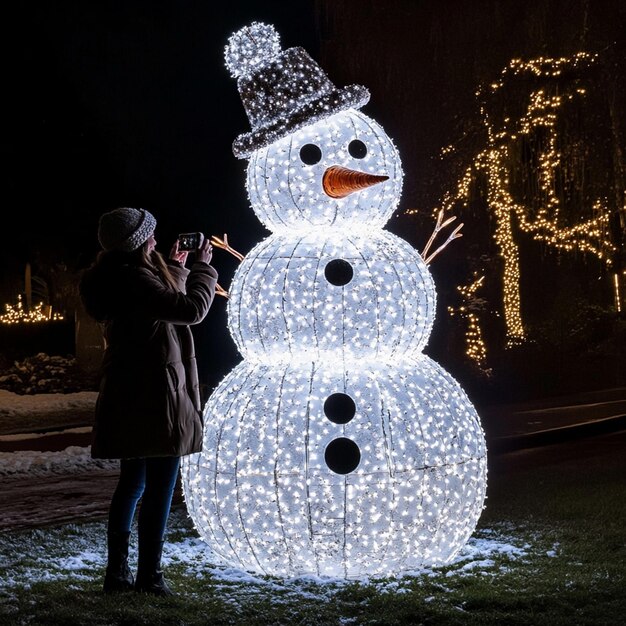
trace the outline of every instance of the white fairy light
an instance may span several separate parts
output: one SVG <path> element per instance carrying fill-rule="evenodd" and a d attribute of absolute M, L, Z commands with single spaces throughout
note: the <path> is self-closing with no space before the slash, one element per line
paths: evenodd
<path fill-rule="evenodd" d="M 436 295 L 432 277 L 420 254 L 405 241 L 382 228 L 398 205 L 402 184 L 402 171 L 398 151 L 380 126 L 335 93 L 321 118 L 313 112 L 303 126 L 300 108 L 294 107 L 295 120 L 268 120 L 272 111 L 254 117 L 253 130 L 234 144 L 238 156 L 249 156 L 247 187 L 252 208 L 271 234 L 244 257 L 233 279 L 228 300 L 228 327 L 244 360 L 220 382 L 206 405 L 203 452 L 183 459 L 182 474 L 185 501 L 198 533 L 227 564 L 248 570 L 275 575 L 311 574 L 336 576 L 391 575 L 417 567 L 448 562 L 468 540 L 482 511 L 486 486 L 486 446 L 478 415 L 460 385 L 440 366 L 423 353 L 435 318 Z M 302 76 L 308 65 L 293 73 L 296 83 L 281 89 L 311 95 Z M 294 59 L 288 49 L 272 62 L 274 70 Z M 262 80 L 262 69 L 247 77 L 253 82 Z M 249 113 L 250 94 L 239 88 Z M 323 101 L 328 89 L 317 94 Z"/>
<path fill-rule="evenodd" d="M 225 65 L 234 78 L 251 74 L 256 68 L 261 67 L 270 59 L 280 53 L 280 42 L 279 35 L 272 26 L 257 22 L 253 22 L 250 26 L 242 29 L 232 35 L 225 49 Z"/>

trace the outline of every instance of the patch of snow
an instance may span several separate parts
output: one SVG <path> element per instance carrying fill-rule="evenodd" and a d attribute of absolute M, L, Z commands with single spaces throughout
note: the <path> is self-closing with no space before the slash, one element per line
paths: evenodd
<path fill-rule="evenodd" d="M 52 393 L 47 393 L 28 395 L 20 395 L 0 388 L 0 420 L 4 417 L 12 417 L 61 411 L 65 409 L 77 410 L 92 411 L 98 393 L 89 391 L 78 392 L 66 394 Z"/>
<path fill-rule="evenodd" d="M 216 554 L 197 536 L 184 506 L 173 510 L 170 517 L 163 553 L 163 566 L 182 568 L 183 574 L 191 579 L 208 579 L 214 592 L 227 604 L 239 608 L 254 598 L 270 595 L 273 603 L 292 603 L 301 599 L 310 599 L 320 603 L 331 603 L 346 586 L 360 584 L 372 587 L 380 594 L 409 594 L 428 577 L 428 584 L 437 588 L 444 596 L 448 588 L 439 581 L 451 580 L 445 576 L 479 576 L 486 570 L 493 574 L 494 568 L 499 571 L 496 558 L 503 554 L 518 558 L 525 552 L 516 547 L 515 536 L 500 536 L 496 533 L 489 534 L 489 539 L 470 539 L 470 545 L 457 556 L 456 566 L 447 574 L 451 565 L 421 570 L 411 574 L 379 581 L 310 576 L 283 578 L 259 575 L 228 566 L 218 565 Z M 38 582 L 62 581 L 69 586 L 90 582 L 101 583 L 106 565 L 106 521 L 98 521 L 38 529 L 12 534 L 0 534 L 0 603 L 9 606 L 16 594 Z M 129 556 L 131 567 L 137 562 L 136 528 L 132 535 Z M 347 625 L 354 623 L 353 619 L 338 616 L 338 623 Z M 425 601 L 432 602 L 440 598 L 431 594 Z M 434 582 L 431 576 L 441 577 Z"/>
<path fill-rule="evenodd" d="M 486 553 L 492 555 L 507 556 L 513 558 L 524 556 L 530 546 L 526 543 L 522 546 L 518 546 L 508 542 L 504 542 L 500 539 L 482 538 L 479 535 L 471 538 L 452 561 L 452 563 L 460 563 L 467 560 L 479 558 Z M 485 533 L 481 531 L 481 534 L 493 535 L 491 533 Z"/>
<path fill-rule="evenodd" d="M 116 470 L 119 466 L 119 460 L 91 459 L 90 446 L 85 447 L 71 446 L 61 451 L 19 451 L 7 453 L 0 453 L 0 476 L 13 476 L 25 474 L 32 476 L 43 476 L 57 474 L 69 474 L 85 472 L 97 468 L 108 470 Z"/>
<path fill-rule="evenodd" d="M 546 554 L 549 557 L 554 557 L 558 556 L 558 552 L 559 544 L 558 542 L 555 542 L 552 547 L 552 549 L 547 551 Z"/>
<path fill-rule="evenodd" d="M 441 568 L 433 567 L 426 567 L 406 573 L 399 577 L 375 583 L 375 588 L 382 593 L 404 593 L 410 591 L 410 585 L 415 583 L 415 580 L 425 576 L 431 579 L 443 575 L 445 579 L 457 576 L 494 575 L 508 571 L 506 565 L 497 563 L 496 558 L 504 556 L 509 560 L 520 559 L 528 555 L 530 547 L 527 543 L 516 545 L 514 536 L 503 534 L 504 530 L 488 529 L 481 529 L 477 535 L 470 538 L 468 542 L 450 562 Z M 440 585 L 440 590 L 444 593 L 450 590 Z M 443 574 L 442 568 L 451 568 Z"/>
<path fill-rule="evenodd" d="M 12 476 L 26 474 L 39 476 L 85 472 L 95 468 L 113 470 L 120 466 L 118 460 L 91 460 L 90 447 L 71 446 L 62 451 L 22 451 L 0 453 L 0 476 Z M 27 417 L 33 415 L 43 415 L 47 413 L 61 412 L 79 409 L 87 413 L 92 411 L 98 392 L 80 392 L 65 394 L 52 393 L 48 394 L 21 395 L 0 389 L 0 424 L 3 418 Z M 41 434 L 17 434 L 0 436 L 0 441 L 11 441 L 26 440 L 34 436 L 39 437 L 59 434 L 59 432 Z M 65 433 L 79 433 L 88 431 L 90 427 L 66 428 Z"/>

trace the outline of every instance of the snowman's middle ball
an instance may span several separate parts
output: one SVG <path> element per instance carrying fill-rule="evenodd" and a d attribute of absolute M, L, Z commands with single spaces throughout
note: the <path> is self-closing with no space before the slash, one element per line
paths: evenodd
<path fill-rule="evenodd" d="M 320 360 L 325 363 L 347 358 L 391 361 L 400 358 L 419 355 L 427 343 L 436 312 L 436 294 L 433 279 L 420 254 L 405 241 L 389 232 L 378 230 L 369 235 L 311 231 L 297 235 L 271 235 L 247 254 L 231 284 L 228 306 L 229 329 L 242 356 L 249 361 Z"/>

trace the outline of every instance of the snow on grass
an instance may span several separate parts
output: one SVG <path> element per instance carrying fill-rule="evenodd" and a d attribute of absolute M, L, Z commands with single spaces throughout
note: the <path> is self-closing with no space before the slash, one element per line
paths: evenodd
<path fill-rule="evenodd" d="M 98 392 L 84 391 L 65 394 L 59 393 L 43 393 L 31 395 L 21 395 L 0 388 L 0 421 L 6 418 L 15 417 L 22 417 L 35 414 L 42 414 L 67 410 L 83 410 L 87 415 L 92 412 Z"/>
<path fill-rule="evenodd" d="M 21 451 L 5 453 L 0 453 L 0 476 L 17 476 L 21 475 L 38 476 L 44 476 L 58 474 L 75 474 L 98 468 L 109 470 L 116 470 L 119 466 L 119 461 L 115 460 L 92 459 L 90 453 L 90 447 L 71 446 L 61 451 Z"/>
<path fill-rule="evenodd" d="M 328 603 L 339 590 L 353 584 L 372 585 L 378 593 L 409 593 L 417 580 L 435 576 L 496 574 L 512 560 L 525 558 L 532 547 L 524 541 L 499 531 L 486 530 L 473 537 L 452 562 L 443 568 L 425 568 L 398 577 L 377 580 L 306 576 L 283 578 L 259 575 L 219 564 L 219 560 L 208 545 L 198 538 L 184 507 L 172 510 L 163 555 L 163 566 L 190 580 L 210 579 L 212 587 L 226 602 L 239 605 L 248 598 L 271 593 L 273 602 L 286 603 L 305 598 Z M 90 581 L 101 582 L 106 563 L 106 522 L 100 521 L 77 525 L 73 524 L 0 535 L 0 598 L 9 602 L 13 594 L 38 582 L 65 581 L 69 584 Z M 136 563 L 136 537 L 133 536 L 129 556 L 131 564 Z M 507 563 L 498 565 L 504 555 Z"/>

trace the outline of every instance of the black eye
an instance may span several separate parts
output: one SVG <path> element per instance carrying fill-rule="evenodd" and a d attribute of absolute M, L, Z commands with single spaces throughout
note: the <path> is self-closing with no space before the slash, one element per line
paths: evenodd
<path fill-rule="evenodd" d="M 313 144 L 305 144 L 300 150 L 300 157 L 303 163 L 309 165 L 313 165 L 317 163 L 321 160 L 322 156 L 321 149 L 317 145 Z"/>
<path fill-rule="evenodd" d="M 350 154 L 353 158 L 360 159 L 364 158 L 367 154 L 367 147 L 362 141 L 358 140 L 352 140 L 348 146 L 348 150 Z"/>

